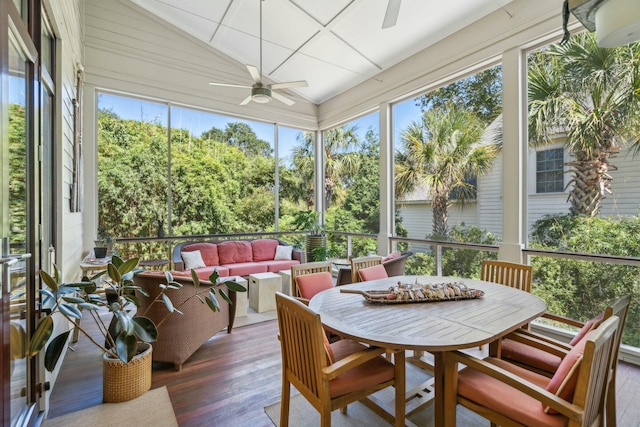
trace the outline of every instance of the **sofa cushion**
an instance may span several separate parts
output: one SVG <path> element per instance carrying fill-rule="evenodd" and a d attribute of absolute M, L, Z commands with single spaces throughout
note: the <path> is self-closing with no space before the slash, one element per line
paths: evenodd
<path fill-rule="evenodd" d="M 299 260 L 276 260 L 272 261 L 264 261 L 259 264 L 267 264 L 267 272 L 279 272 L 285 270 L 290 270 L 291 266 L 300 264 Z"/>
<path fill-rule="evenodd" d="M 216 244 L 203 242 L 200 242 L 186 245 L 182 248 L 182 252 L 187 252 L 199 250 L 201 252 L 202 258 L 206 266 L 214 266 L 220 264 L 218 256 L 218 250 Z"/>
<path fill-rule="evenodd" d="M 252 261 L 260 261 L 273 260 L 275 256 L 277 248 L 279 245 L 277 240 L 271 239 L 258 239 L 251 241 L 252 253 Z"/>
<path fill-rule="evenodd" d="M 186 271 L 187 270 L 201 268 L 206 266 L 206 265 L 199 250 L 194 250 L 192 251 L 182 252 L 181 255 L 183 259 Z"/>
<path fill-rule="evenodd" d="M 199 268 L 194 270 L 200 280 L 204 280 L 209 281 L 209 276 L 214 272 L 212 271 L 217 270 L 219 277 L 225 277 L 230 276 L 229 271 L 226 267 L 220 266 L 206 266 L 208 267 Z M 184 276 L 192 277 L 189 271 L 185 271 Z M 175 277 L 179 274 L 174 274 Z"/>
<path fill-rule="evenodd" d="M 240 276 L 246 276 L 250 274 L 267 272 L 268 268 L 266 264 L 262 263 L 248 262 L 238 263 L 223 265 L 228 269 L 229 275 Z"/>
<path fill-rule="evenodd" d="M 218 244 L 218 253 L 220 265 L 251 262 L 254 260 L 253 259 L 251 243 L 247 241 L 227 241 Z"/>

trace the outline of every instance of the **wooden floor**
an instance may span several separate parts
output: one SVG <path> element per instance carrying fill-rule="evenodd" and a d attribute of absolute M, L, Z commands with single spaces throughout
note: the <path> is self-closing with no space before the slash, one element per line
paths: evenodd
<path fill-rule="evenodd" d="M 152 388 L 167 386 L 178 422 L 181 427 L 196 426 L 238 427 L 243 426 L 260 427 L 273 425 L 264 411 L 264 407 L 280 400 L 281 385 L 280 358 L 276 320 L 233 329 L 233 334 L 219 333 L 188 360 L 180 372 L 174 371 L 171 365 L 154 365 Z M 100 404 L 102 400 L 102 366 L 99 351 L 93 348 L 86 338 L 81 337 L 76 350 L 67 354 L 57 382 L 51 394 L 49 418 Z M 640 367 L 620 362 L 618 370 L 617 386 L 619 427 L 640 427 Z"/>

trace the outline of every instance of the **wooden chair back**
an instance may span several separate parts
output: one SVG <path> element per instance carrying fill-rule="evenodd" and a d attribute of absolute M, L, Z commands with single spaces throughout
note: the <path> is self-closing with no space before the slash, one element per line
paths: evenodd
<path fill-rule="evenodd" d="M 329 343 L 325 341 L 320 315 L 296 299 L 276 292 L 276 304 L 282 360 L 282 394 L 280 427 L 288 427 L 290 396 L 290 385 L 294 386 L 320 414 L 320 426 L 331 426 L 331 411 L 339 408 L 346 414 L 347 404 L 361 400 L 386 420 L 398 427 L 405 425 L 405 365 L 404 349 L 394 353 L 393 378 L 378 382 L 370 375 L 371 369 L 380 369 L 380 355 L 384 353 L 384 348 L 367 347 L 359 343 L 342 341 L 335 345 L 341 345 L 343 357 L 333 362 L 334 354 Z M 395 386 L 395 417 L 366 397 L 389 386 Z M 343 383 L 347 380 L 356 385 L 348 392 L 331 396 L 331 382 L 335 380 Z M 345 371 L 350 374 L 359 367 L 359 371 L 351 376 L 343 377 Z M 388 364 L 387 360 L 382 360 L 383 364 Z M 348 351 L 350 347 L 356 350 Z"/>
<path fill-rule="evenodd" d="M 299 290 L 297 286 L 296 278 L 301 275 L 323 272 L 332 272 L 332 264 L 329 262 L 309 262 L 291 266 L 291 284 L 295 287 L 294 296 L 299 297 L 301 296 Z"/>
<path fill-rule="evenodd" d="M 481 280 L 489 281 L 495 283 L 501 284 L 528 292 L 531 292 L 532 274 L 532 266 L 502 261 L 484 260 L 481 267 Z"/>
<path fill-rule="evenodd" d="M 613 353 L 611 359 L 611 367 L 608 379 L 606 405 L 606 423 L 607 427 L 615 427 L 617 423 L 616 410 L 616 384 L 617 366 L 620 348 L 622 340 L 623 332 L 631 299 L 631 295 L 626 295 L 619 298 L 612 304 L 605 309 L 604 315 L 604 319 L 614 316 L 619 319 L 619 325 L 616 331 Z"/>
<path fill-rule="evenodd" d="M 351 275 L 352 283 L 356 283 L 361 281 L 358 272 L 360 269 L 382 264 L 382 257 L 377 255 L 368 256 L 355 258 L 351 258 Z"/>

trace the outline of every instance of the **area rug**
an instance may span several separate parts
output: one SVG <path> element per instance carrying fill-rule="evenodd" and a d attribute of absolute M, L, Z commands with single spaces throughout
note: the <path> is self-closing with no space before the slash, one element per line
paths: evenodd
<path fill-rule="evenodd" d="M 356 402 L 348 405 L 347 414 L 343 414 L 338 410 L 332 412 L 331 427 L 363 427 L 386 426 L 391 425 L 360 402 Z M 319 414 L 302 395 L 297 394 L 291 398 L 289 420 L 289 426 L 320 426 L 320 418 Z M 458 407 L 457 414 L 457 427 L 485 427 L 490 423 L 465 408 Z M 429 405 L 425 408 L 407 418 L 416 425 L 422 427 L 434 427 L 433 414 L 433 405 Z M 275 426 L 280 426 L 280 401 L 265 407 L 265 411 Z"/>
<path fill-rule="evenodd" d="M 108 403 L 99 405 L 51 419 L 45 420 L 44 427 L 84 427 L 88 426 L 97 427 L 147 426 L 177 427 L 178 425 L 166 386 L 161 388 L 153 389 L 138 398 L 123 403 Z"/>

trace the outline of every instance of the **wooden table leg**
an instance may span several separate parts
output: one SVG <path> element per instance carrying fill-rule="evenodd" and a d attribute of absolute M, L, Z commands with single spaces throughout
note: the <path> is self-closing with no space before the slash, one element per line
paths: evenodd
<path fill-rule="evenodd" d="M 434 359 L 434 387 L 435 391 L 434 402 L 434 426 L 444 426 L 444 386 L 445 388 L 444 379 L 443 352 L 432 352 Z"/>

